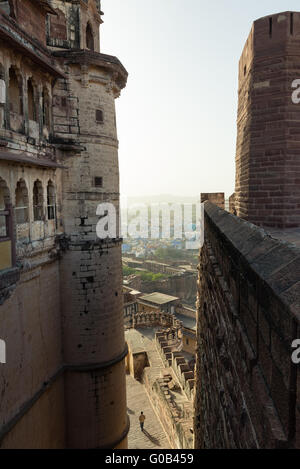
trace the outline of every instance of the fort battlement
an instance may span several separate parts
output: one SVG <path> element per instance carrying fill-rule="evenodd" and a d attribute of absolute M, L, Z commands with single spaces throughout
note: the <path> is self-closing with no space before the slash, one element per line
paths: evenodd
<path fill-rule="evenodd" d="M 131 314 L 131 326 L 135 328 L 147 327 L 152 328 L 159 326 L 163 328 L 169 328 L 177 339 L 178 333 L 182 327 L 181 321 L 177 320 L 174 314 L 161 311 L 160 312 L 156 311 L 147 311 L 145 312 L 136 312 Z"/>
<path fill-rule="evenodd" d="M 200 254 L 198 290 L 196 387 L 195 414 L 195 428 L 196 448 L 300 448 L 300 368 L 292 362 L 292 341 L 300 337 L 300 314 L 299 277 L 300 249 L 293 245 L 273 238 L 260 228 L 228 213 L 206 201 L 205 206 L 205 242 Z"/>
<path fill-rule="evenodd" d="M 172 331 L 160 331 L 155 334 L 156 347 L 165 366 L 172 368 L 183 390 L 188 398 L 193 402 L 194 394 L 194 386 L 195 382 L 194 375 L 194 370 L 183 356 L 184 355 L 180 350 L 182 347 L 182 342 L 181 344 L 174 340 Z"/>

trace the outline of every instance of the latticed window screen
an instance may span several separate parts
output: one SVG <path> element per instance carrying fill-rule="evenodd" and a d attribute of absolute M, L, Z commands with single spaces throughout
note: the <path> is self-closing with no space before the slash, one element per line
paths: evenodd
<path fill-rule="evenodd" d="M 43 189 L 42 184 L 41 182 L 37 180 L 34 184 L 33 193 L 33 203 L 34 221 L 39 221 L 43 220 Z"/>
<path fill-rule="evenodd" d="M 29 79 L 27 85 L 27 90 L 28 110 L 28 116 L 29 120 L 34 121 L 38 120 L 37 119 L 37 115 L 35 101 L 35 93 L 33 84 L 31 79 Z"/>
<path fill-rule="evenodd" d="M 50 180 L 47 187 L 47 206 L 48 220 L 54 220 L 56 217 L 56 204 L 55 189 L 54 185 Z"/>
<path fill-rule="evenodd" d="M 23 180 L 19 180 L 21 181 L 18 181 L 15 193 L 16 202 L 15 205 L 15 214 L 16 222 L 17 224 L 21 224 L 28 223 L 29 219 L 29 209 L 28 192 L 25 181 Z"/>
<path fill-rule="evenodd" d="M 43 89 L 42 97 L 43 107 L 43 125 L 49 128 L 50 124 L 50 100 L 48 92 L 46 89 Z"/>
<path fill-rule="evenodd" d="M 4 238 L 8 237 L 8 216 L 7 207 L 9 203 L 10 205 L 10 195 L 9 190 L 5 181 L 0 177 L 0 238 Z"/>
<path fill-rule="evenodd" d="M 16 114 L 21 114 L 23 113 L 22 104 L 22 97 L 21 84 L 19 79 L 14 69 L 12 67 L 9 72 L 9 93 L 8 91 L 10 106 L 10 111 Z"/>
<path fill-rule="evenodd" d="M 0 238 L 4 238 L 8 237 L 7 221 L 6 218 L 5 212 L 0 209 Z"/>

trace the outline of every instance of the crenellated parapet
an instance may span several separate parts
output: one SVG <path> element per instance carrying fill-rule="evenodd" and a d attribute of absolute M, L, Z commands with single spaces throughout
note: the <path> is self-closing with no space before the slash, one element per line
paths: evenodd
<path fill-rule="evenodd" d="M 194 397 L 194 386 L 195 382 L 194 377 L 194 370 L 187 361 L 182 352 L 182 338 L 181 333 L 176 339 L 172 330 L 168 331 L 159 331 L 155 333 L 155 337 L 156 347 L 161 357 L 164 364 L 167 368 L 170 367 L 174 370 L 176 376 L 181 386 L 188 398 L 192 401 Z"/>
<path fill-rule="evenodd" d="M 132 327 L 137 328 L 147 327 L 152 328 L 160 326 L 165 330 L 164 334 L 166 334 L 174 339 L 180 338 L 182 327 L 182 323 L 178 320 L 174 314 L 161 311 L 147 311 L 145 312 L 133 312 L 131 315 L 131 323 Z"/>

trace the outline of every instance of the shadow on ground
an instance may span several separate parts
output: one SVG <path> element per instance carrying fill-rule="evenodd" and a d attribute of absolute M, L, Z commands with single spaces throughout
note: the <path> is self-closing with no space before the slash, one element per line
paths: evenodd
<path fill-rule="evenodd" d="M 144 429 L 143 432 L 148 439 L 155 445 L 157 446 L 161 446 L 159 440 L 151 435 L 148 431 Z"/>

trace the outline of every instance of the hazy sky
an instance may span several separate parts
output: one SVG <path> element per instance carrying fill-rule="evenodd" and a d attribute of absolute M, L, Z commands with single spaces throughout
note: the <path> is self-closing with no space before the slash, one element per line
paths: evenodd
<path fill-rule="evenodd" d="M 225 191 L 228 197 L 234 190 L 238 62 L 253 21 L 257 18 L 282 11 L 300 11 L 300 0 L 253 0 L 249 2 L 238 0 L 102 0 L 103 19 L 101 44 L 102 52 L 117 56 L 129 72 L 128 84 L 117 103 L 118 136 L 120 141 L 119 155 L 121 178 L 121 194 L 130 196 L 135 195 L 168 194 L 193 196 L 203 192 Z"/>

